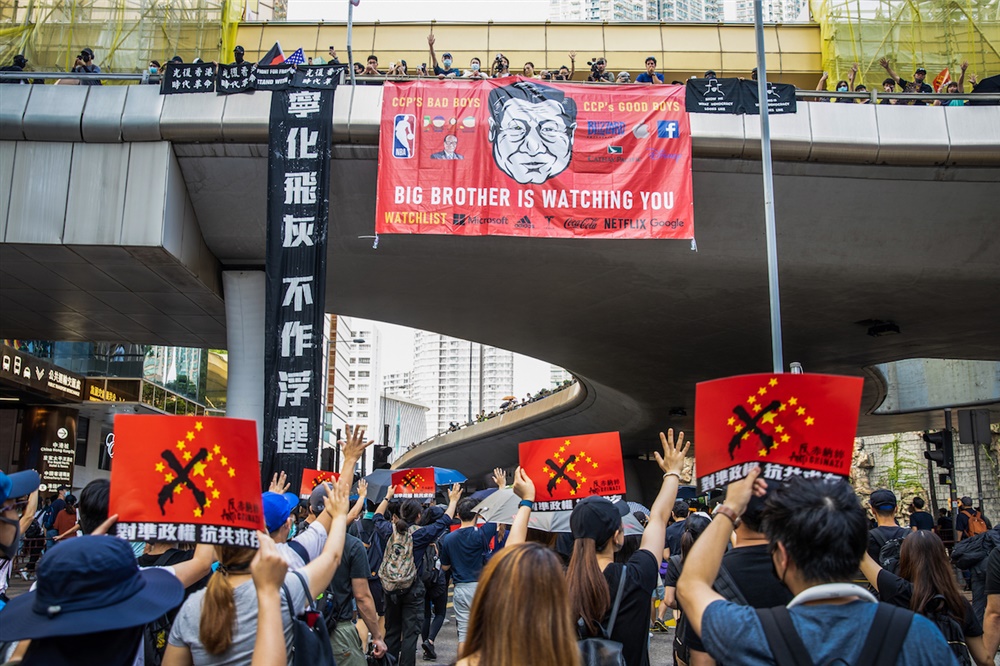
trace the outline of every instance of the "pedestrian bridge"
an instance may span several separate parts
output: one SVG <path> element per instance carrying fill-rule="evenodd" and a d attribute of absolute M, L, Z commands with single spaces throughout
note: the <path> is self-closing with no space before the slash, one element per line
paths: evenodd
<path fill-rule="evenodd" d="M 770 369 L 767 285 L 757 117 L 692 115 L 696 248 L 688 242 L 386 236 L 373 248 L 376 155 L 382 88 L 340 88 L 335 105 L 327 310 L 432 330 L 521 352 L 566 367 L 581 379 L 577 388 L 557 394 L 560 405 L 540 401 L 499 422 L 461 431 L 447 447 L 412 451 L 406 459 L 427 464 L 442 456 L 469 473 L 515 460 L 517 440 L 607 429 L 621 429 L 627 455 L 647 451 L 662 426 L 692 427 L 694 384 L 702 379 Z M 226 271 L 262 271 L 265 239 L 266 165 L 269 94 L 159 96 L 154 86 L 5 86 L 0 105 L 0 328 L 3 337 L 129 341 L 210 347 L 228 346 L 223 275 Z M 917 357 L 1000 360 L 1000 322 L 996 309 L 1000 277 L 997 190 L 1000 179 L 1000 107 L 918 107 L 801 102 L 798 114 L 772 117 L 778 249 L 786 361 L 798 360 L 809 371 L 860 375 L 873 364 Z M 868 377 L 859 429 L 862 434 L 919 429 L 930 424 L 926 414 L 870 415 L 882 400 L 882 385 Z M 496 459 L 484 460 L 474 442 L 500 445 Z M 892 322 L 899 333 L 874 337 L 868 331 L 881 322 Z"/>

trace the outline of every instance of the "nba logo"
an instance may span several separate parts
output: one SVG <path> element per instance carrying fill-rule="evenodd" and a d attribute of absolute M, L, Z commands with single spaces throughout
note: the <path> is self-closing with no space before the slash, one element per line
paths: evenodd
<path fill-rule="evenodd" d="M 397 114 L 394 119 L 394 129 L 393 150 L 392 154 L 394 158 L 405 159 L 412 158 L 414 153 L 413 147 L 415 124 L 415 116 L 411 114 Z"/>

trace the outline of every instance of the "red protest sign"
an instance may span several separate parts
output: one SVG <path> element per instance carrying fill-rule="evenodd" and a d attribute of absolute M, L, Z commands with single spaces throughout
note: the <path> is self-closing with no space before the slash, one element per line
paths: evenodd
<path fill-rule="evenodd" d="M 731 377 L 696 384 L 695 431 L 697 435 L 695 459 L 700 491 L 705 492 L 743 478 L 754 465 L 760 464 L 763 477 L 769 480 L 783 480 L 794 474 L 815 477 L 828 475 L 847 476 L 850 468 L 863 384 L 862 378 L 817 374 L 756 374 Z"/>
<path fill-rule="evenodd" d="M 303 470 L 300 491 L 300 498 L 304 499 L 310 497 L 314 489 L 323 483 L 339 481 L 339 473 L 335 472 L 311 469 L 307 468 Z"/>
<path fill-rule="evenodd" d="M 115 464 L 111 474 L 109 514 L 118 514 L 117 535 L 130 541 L 193 542 L 240 546 L 257 546 L 256 531 L 264 529 L 257 445 L 256 427 L 253 421 L 219 417 L 118 415 L 115 420 Z"/>
<path fill-rule="evenodd" d="M 519 464 L 534 481 L 536 492 L 536 511 L 570 509 L 575 501 L 591 495 L 625 495 L 625 481 L 619 432 L 602 433 L 531 441 L 519 443 Z"/>
<path fill-rule="evenodd" d="M 393 472 L 390 482 L 395 486 L 394 495 L 395 499 L 432 499 L 436 492 L 434 468 L 415 468 L 413 469 L 401 470 Z"/>
<path fill-rule="evenodd" d="M 385 82 L 381 120 L 376 212 L 376 232 L 584 238 L 694 238 L 691 166 L 691 137 L 683 86 L 589 86 L 578 84 L 549 85 L 533 79 L 509 77 L 475 82 L 439 81 Z"/>

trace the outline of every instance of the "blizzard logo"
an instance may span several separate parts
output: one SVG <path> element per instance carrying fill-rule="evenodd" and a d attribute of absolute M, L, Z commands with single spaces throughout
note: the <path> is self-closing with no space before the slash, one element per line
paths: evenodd
<path fill-rule="evenodd" d="M 624 122 L 612 121 L 587 121 L 587 136 L 619 136 L 624 134 L 626 130 L 626 125 Z"/>

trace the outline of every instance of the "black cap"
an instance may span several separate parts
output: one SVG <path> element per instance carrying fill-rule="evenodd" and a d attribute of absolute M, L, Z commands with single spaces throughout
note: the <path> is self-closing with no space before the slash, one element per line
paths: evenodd
<path fill-rule="evenodd" d="M 13 62 L 16 66 L 23 67 L 27 65 L 28 61 L 26 57 L 22 54 L 18 54 L 13 57 Z"/>
<path fill-rule="evenodd" d="M 89 56 L 92 60 L 94 56 L 94 54 L 93 50 L 88 47 L 86 47 L 81 51 L 81 55 L 85 54 L 89 55 Z"/>
<path fill-rule="evenodd" d="M 452 54 L 449 52 L 445 52 L 442 57 L 451 58 L 452 58 Z"/>
<path fill-rule="evenodd" d="M 707 70 L 704 75 L 704 78 L 716 78 L 717 76 L 716 72 L 713 70 Z"/>
<path fill-rule="evenodd" d="M 973 499 L 969 496 L 963 496 L 961 499 L 961 503 L 963 506 L 967 506 L 969 507 L 973 506 Z"/>
<path fill-rule="evenodd" d="M 604 497 L 596 496 L 590 496 L 582 500 L 574 507 L 570 519 L 570 527 L 574 538 L 589 538 L 594 540 L 599 550 L 603 548 L 608 541 L 622 526 L 622 518 L 629 513 L 629 508 L 626 502 L 613 503 Z"/>
<path fill-rule="evenodd" d="M 243 46 L 237 45 L 234 49 L 234 53 L 244 53 L 245 51 Z"/>
<path fill-rule="evenodd" d="M 870 502 L 871 506 L 880 511 L 888 511 L 896 508 L 897 504 L 897 499 L 895 495 L 891 490 L 885 489 L 880 489 L 873 492 L 870 496 Z"/>
<path fill-rule="evenodd" d="M 915 69 L 915 73 L 922 73 L 926 74 L 928 72 L 927 71 L 924 67 L 920 66 Z"/>

